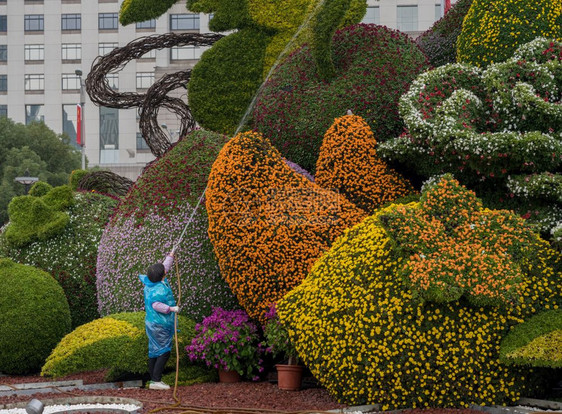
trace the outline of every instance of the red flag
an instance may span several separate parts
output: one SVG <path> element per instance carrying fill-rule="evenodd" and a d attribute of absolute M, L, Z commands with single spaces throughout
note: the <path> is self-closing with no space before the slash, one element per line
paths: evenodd
<path fill-rule="evenodd" d="M 76 141 L 78 145 L 82 145 L 82 139 L 81 134 L 82 130 L 81 125 L 82 127 L 82 108 L 80 104 L 77 104 L 77 126 Z"/>

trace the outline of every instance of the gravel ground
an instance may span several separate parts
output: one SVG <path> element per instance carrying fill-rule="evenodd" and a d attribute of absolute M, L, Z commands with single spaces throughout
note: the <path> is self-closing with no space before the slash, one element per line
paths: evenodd
<path fill-rule="evenodd" d="M 33 397 L 41 400 L 79 396 L 112 396 L 130 398 L 140 401 L 143 405 L 142 413 L 148 413 L 152 410 L 159 409 L 158 414 L 189 412 L 189 413 L 201 413 L 205 412 L 226 414 L 234 411 L 227 408 L 235 408 L 237 414 L 249 413 L 299 412 L 300 414 L 345 408 L 346 406 L 335 402 L 329 395 L 326 390 L 306 381 L 303 390 L 296 392 L 279 390 L 275 384 L 268 381 L 260 382 L 242 382 L 233 384 L 209 383 L 178 387 L 176 397 L 181 405 L 173 407 L 177 403 L 174 397 L 173 389 L 165 391 L 150 390 L 142 388 L 137 388 L 87 391 L 74 391 L 70 393 L 54 393 L 18 396 L 13 395 L 5 397 L 0 397 L 0 405 L 21 402 L 29 402 Z M 103 383 L 104 371 L 96 371 L 68 376 L 57 380 L 82 379 L 85 384 Z M 14 377 L 2 376 L 0 380 L 0 384 L 15 384 L 50 381 L 48 378 L 37 376 L 22 376 Z M 482 414 L 478 411 L 470 410 L 436 409 L 432 410 L 404 410 L 408 414 Z M 200 410 L 204 407 L 210 410 Z"/>

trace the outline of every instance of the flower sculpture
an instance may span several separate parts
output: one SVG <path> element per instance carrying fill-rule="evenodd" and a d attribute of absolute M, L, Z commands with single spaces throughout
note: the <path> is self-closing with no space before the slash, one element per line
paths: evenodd
<path fill-rule="evenodd" d="M 515 235 L 508 234 L 517 218 L 506 212 L 490 212 L 482 208 L 474 195 L 448 180 L 425 191 L 419 204 L 393 205 L 381 210 L 345 232 L 315 264 L 304 281 L 277 304 L 278 314 L 304 362 L 315 376 L 339 402 L 350 404 L 380 403 L 383 410 L 418 407 L 467 407 L 471 404 L 490 405 L 515 402 L 532 383 L 534 376 L 529 371 L 503 365 L 499 358 L 500 341 L 514 325 L 545 309 L 556 309 L 562 304 L 562 284 L 560 278 L 560 256 L 527 227 L 523 226 Z M 487 266 L 500 272 L 511 261 L 516 262 L 520 272 L 520 281 L 506 280 L 499 285 L 517 285 L 518 296 L 510 296 L 510 306 L 474 306 L 470 297 L 479 291 L 466 289 L 459 300 L 435 301 L 424 289 L 424 285 L 413 283 L 399 274 L 407 268 L 412 269 L 424 259 L 410 253 L 407 247 L 416 245 L 425 249 L 433 243 L 437 249 L 440 240 L 432 241 L 430 230 L 421 219 L 424 211 L 434 214 L 433 221 L 441 230 L 440 238 L 445 232 L 440 221 L 450 217 L 457 219 L 446 224 L 449 229 L 457 228 L 460 236 L 485 245 L 496 240 L 513 240 L 513 248 L 522 233 L 531 244 L 523 255 L 503 256 L 501 261 L 491 261 Z M 489 223 L 474 223 L 488 229 L 470 228 L 463 213 L 469 211 L 481 218 L 490 217 Z M 401 227 L 407 210 L 417 227 L 408 232 Z M 429 284 L 447 290 L 440 282 L 440 274 L 429 272 Z M 440 253 L 443 262 L 450 259 L 449 250 Z M 467 268 L 461 275 L 466 278 L 470 273 Z"/>
<path fill-rule="evenodd" d="M 472 66 L 457 64 L 443 66 L 420 75 L 400 101 L 400 112 L 407 126 L 407 134 L 381 144 L 377 150 L 383 157 L 399 163 L 423 177 L 452 173 L 463 183 L 471 187 L 491 206 L 514 209 L 534 222 L 545 235 L 562 219 L 562 205 L 558 196 L 562 158 L 562 110 L 560 93 L 562 86 L 562 43 L 540 38 L 520 47 L 511 59 L 505 62 L 491 65 L 484 70 Z"/>
<path fill-rule="evenodd" d="M 162 261 L 188 225 L 183 239 L 176 250 L 176 264 L 168 275 L 178 300 L 177 277 L 180 277 L 182 314 L 199 322 L 215 305 L 231 309 L 239 307 L 236 300 L 221 276 L 207 231 L 209 224 L 203 201 L 194 214 L 194 209 L 207 184 L 207 175 L 216 156 L 228 137 L 222 135 L 200 130 L 193 132 L 180 140 L 170 151 L 150 165 L 138 179 L 118 208 L 110 223 L 106 227 L 100 243 L 97 266 L 98 303 L 100 314 L 105 315 L 113 313 L 138 311 L 144 308 L 142 288 L 137 275 L 144 272 L 149 265 Z"/>
<path fill-rule="evenodd" d="M 245 132 L 231 139 L 222 149 L 213 165 L 209 178 L 206 203 L 209 219 L 209 234 L 223 275 L 240 303 L 250 316 L 263 322 L 270 305 L 282 297 L 303 280 L 313 263 L 345 229 L 359 222 L 365 216 L 364 212 L 336 193 L 318 186 L 288 166 L 279 153 L 266 138 L 255 132 Z"/>
<path fill-rule="evenodd" d="M 320 150 L 320 154 L 317 162 L 315 182 L 320 186 L 340 192 L 349 200 L 365 211 L 372 212 L 379 206 L 405 196 L 414 192 L 412 185 L 396 171 L 388 167 L 386 163 L 377 156 L 376 146 L 377 142 L 369 126 L 362 117 L 354 115 L 347 115 L 336 119 L 325 135 Z"/>

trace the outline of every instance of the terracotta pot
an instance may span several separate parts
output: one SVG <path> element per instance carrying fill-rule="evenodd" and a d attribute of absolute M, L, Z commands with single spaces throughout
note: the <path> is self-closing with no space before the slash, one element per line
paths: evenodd
<path fill-rule="evenodd" d="M 296 391 L 300 389 L 302 381 L 302 374 L 304 366 L 300 365 L 296 365 L 278 364 L 276 365 L 278 376 L 278 388 L 284 390 L 292 391 Z"/>
<path fill-rule="evenodd" d="M 219 378 L 219 382 L 224 383 L 233 383 L 240 382 L 241 378 L 239 373 L 235 371 L 226 371 L 222 369 L 218 368 Z"/>

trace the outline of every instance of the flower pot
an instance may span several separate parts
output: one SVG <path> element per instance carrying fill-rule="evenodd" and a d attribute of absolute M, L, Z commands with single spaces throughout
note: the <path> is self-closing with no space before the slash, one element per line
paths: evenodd
<path fill-rule="evenodd" d="M 240 382 L 241 379 L 240 374 L 236 371 L 226 371 L 222 369 L 218 368 L 219 378 L 219 382 L 224 383 L 233 383 Z"/>
<path fill-rule="evenodd" d="M 278 377 L 278 388 L 284 390 L 292 391 L 296 391 L 300 389 L 302 380 L 303 365 L 294 365 L 278 364 L 276 365 Z"/>

